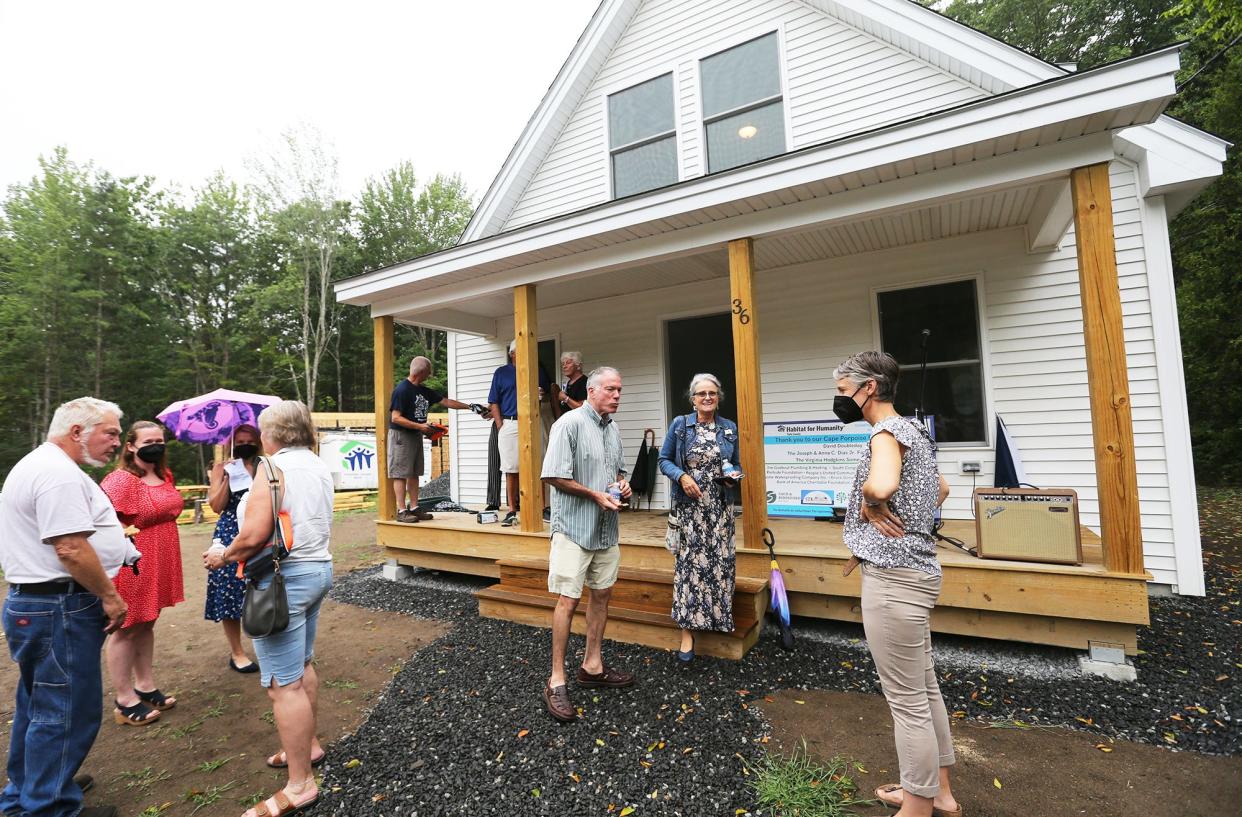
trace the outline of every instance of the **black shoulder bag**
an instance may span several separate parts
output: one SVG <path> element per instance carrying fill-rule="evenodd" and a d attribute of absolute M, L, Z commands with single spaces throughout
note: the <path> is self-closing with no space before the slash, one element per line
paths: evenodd
<path fill-rule="evenodd" d="M 272 508 L 273 531 L 268 543 L 258 556 L 246 562 L 244 570 L 246 581 L 242 613 L 242 627 L 251 638 L 265 637 L 284 631 L 289 623 L 288 601 L 283 578 L 279 569 L 280 561 L 289 553 L 279 513 L 283 498 L 283 485 L 282 474 L 267 457 L 262 457 L 261 462 L 267 477 Z M 271 573 L 271 580 L 266 588 L 259 588 L 259 582 Z"/>

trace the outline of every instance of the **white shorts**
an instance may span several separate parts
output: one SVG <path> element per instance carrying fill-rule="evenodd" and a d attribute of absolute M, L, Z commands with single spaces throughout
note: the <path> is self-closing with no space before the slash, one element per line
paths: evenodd
<path fill-rule="evenodd" d="M 518 420 L 504 419 L 498 435 L 497 442 L 500 461 L 500 472 L 507 473 L 519 473 L 519 443 Z"/>
<path fill-rule="evenodd" d="M 581 547 L 559 530 L 552 535 L 549 560 L 548 587 L 550 592 L 572 598 L 581 598 L 583 584 L 594 590 L 602 590 L 612 587 L 618 576 L 620 560 L 620 545 L 598 550 L 588 550 Z"/>

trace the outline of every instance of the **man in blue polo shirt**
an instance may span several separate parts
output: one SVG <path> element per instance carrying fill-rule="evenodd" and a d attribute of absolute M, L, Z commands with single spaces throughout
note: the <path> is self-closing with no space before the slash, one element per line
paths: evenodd
<path fill-rule="evenodd" d="M 516 356 L 516 340 L 510 342 L 508 349 L 508 363 L 497 368 L 493 375 L 488 400 L 493 421 L 498 431 L 498 448 L 500 456 L 500 471 L 505 475 L 508 512 L 502 523 L 505 527 L 514 525 L 518 519 L 519 471 L 518 414 Z M 550 394 L 551 383 L 541 366 L 539 372 L 539 388 Z"/>

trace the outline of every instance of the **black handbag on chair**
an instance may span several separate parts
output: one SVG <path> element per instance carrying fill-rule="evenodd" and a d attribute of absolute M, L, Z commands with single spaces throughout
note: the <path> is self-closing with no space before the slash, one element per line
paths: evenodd
<path fill-rule="evenodd" d="M 242 626 L 247 635 L 253 638 L 264 637 L 284 631 L 289 625 L 288 599 L 279 565 L 290 549 L 279 512 L 283 497 L 282 473 L 264 456 L 261 461 L 267 475 L 272 506 L 273 530 L 271 539 L 260 554 L 245 564 L 244 571 L 246 579 L 242 613 Z M 258 583 L 270 573 L 272 579 L 266 588 L 260 588 Z"/>

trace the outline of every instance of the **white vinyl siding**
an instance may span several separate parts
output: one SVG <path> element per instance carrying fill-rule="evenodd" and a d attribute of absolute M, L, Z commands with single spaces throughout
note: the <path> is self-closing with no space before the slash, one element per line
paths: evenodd
<path fill-rule="evenodd" d="M 1098 531 L 1098 507 L 1075 246 L 1072 230 L 1056 252 L 1028 254 L 1021 227 L 955 237 L 904 247 L 759 271 L 756 280 L 762 362 L 763 408 L 767 420 L 825 417 L 831 408 L 833 366 L 849 354 L 876 345 L 872 300 L 877 289 L 980 275 L 989 446 L 943 449 L 938 459 L 952 489 L 945 511 L 949 518 L 969 519 L 970 477 L 959 474 L 960 459 L 983 461 L 976 485 L 990 487 L 993 476 L 993 411 L 1003 415 L 1034 485 L 1075 488 L 1080 497 L 1082 522 Z M 539 311 L 540 334 L 560 336 L 562 348 L 582 349 L 586 369 L 603 364 L 617 366 L 623 374 L 624 396 L 617 420 L 623 432 L 627 463 L 633 463 L 644 428 L 653 427 L 660 442 L 667 426 L 662 375 L 662 319 L 727 309 L 728 282 L 722 253 L 719 279 Z M 1194 508 L 1171 507 L 1140 209 L 1132 165 L 1118 161 L 1111 173 L 1120 286 L 1132 402 L 1145 563 L 1157 583 L 1178 584 L 1172 513 L 1195 514 Z M 452 392 L 457 399 L 472 400 L 485 395 L 492 371 L 500 362 L 513 324 L 502 319 L 494 342 L 450 334 L 454 366 Z M 487 423 L 456 414 L 454 481 L 460 502 L 482 506 L 486 482 Z M 725 401 L 721 413 L 735 418 L 735 403 Z M 1179 544 L 1181 552 L 1199 553 L 1196 542 Z M 659 480 L 657 506 L 665 500 L 667 487 Z"/>
<path fill-rule="evenodd" d="M 503 226 L 505 231 L 608 201 L 609 197 L 609 155 L 606 130 L 606 96 L 665 71 L 674 70 L 681 180 L 705 173 L 698 62 L 703 58 L 774 30 L 781 32 L 781 60 L 785 91 L 783 105 L 789 147 L 795 149 L 903 120 L 985 95 L 983 90 L 797 0 L 647 0 L 638 9 L 518 199 Z"/>

